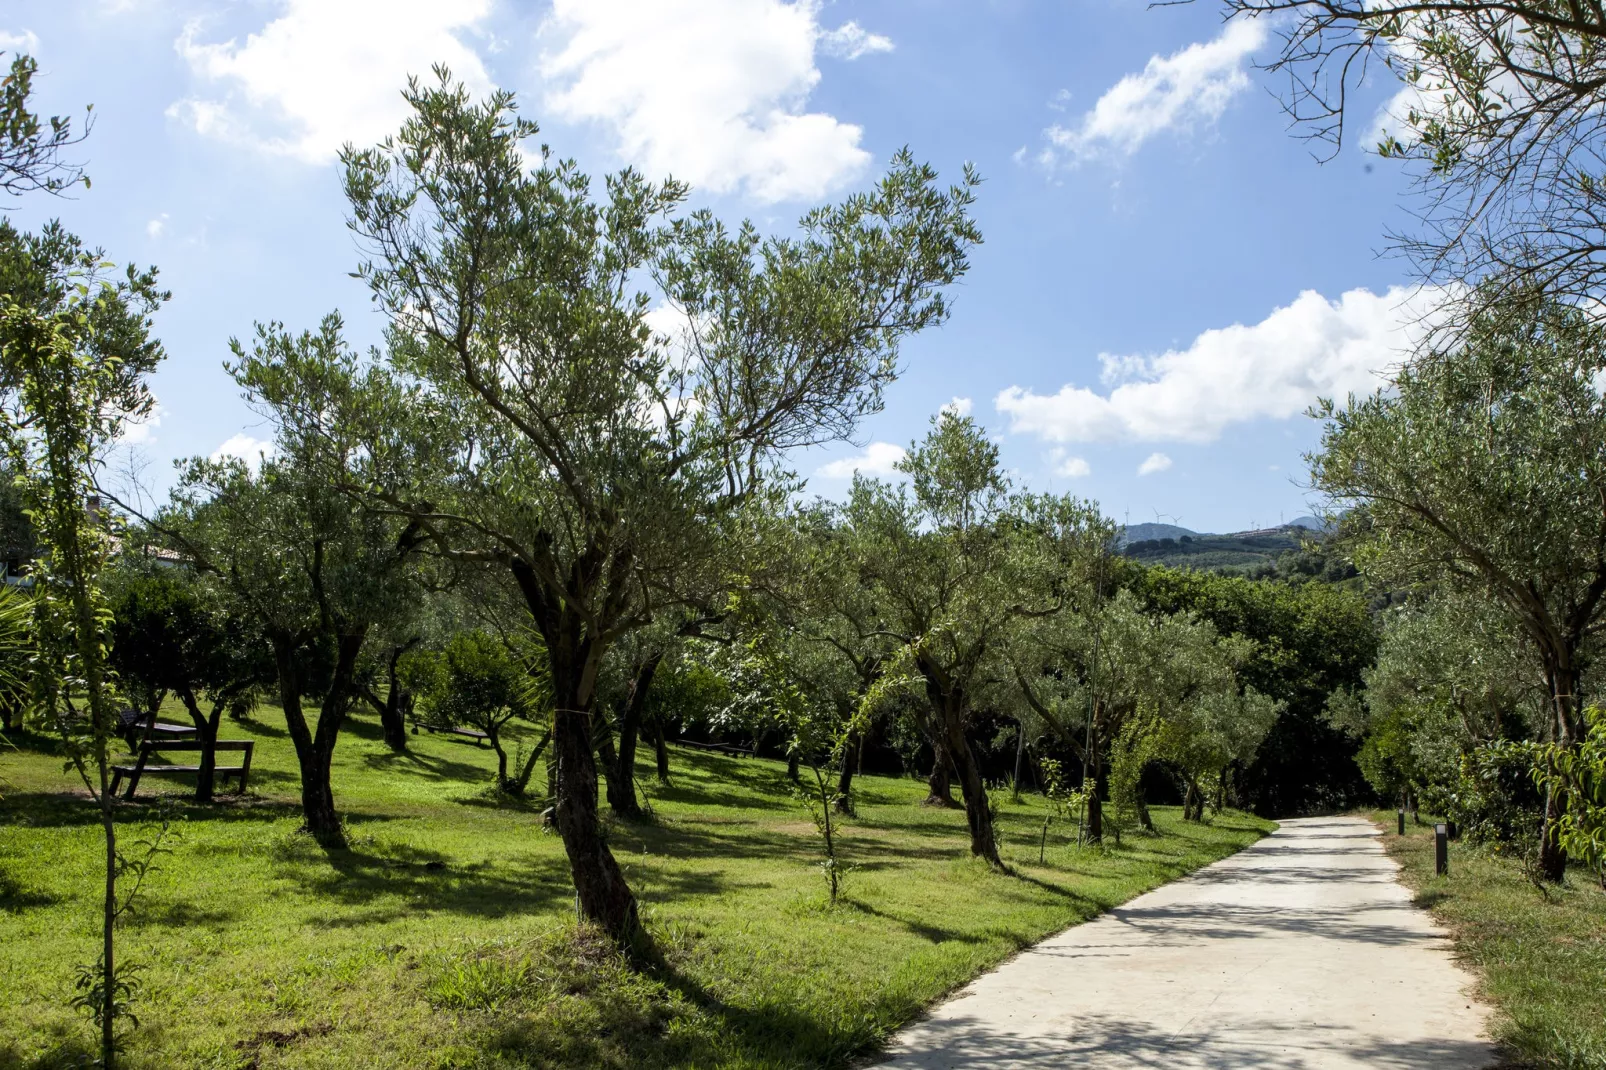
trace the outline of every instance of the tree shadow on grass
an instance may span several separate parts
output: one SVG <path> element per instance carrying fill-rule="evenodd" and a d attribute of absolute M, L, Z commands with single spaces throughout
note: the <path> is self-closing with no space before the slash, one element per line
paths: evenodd
<path fill-rule="evenodd" d="M 114 811 L 114 820 L 120 828 L 143 825 L 159 819 L 164 807 L 177 820 L 199 823 L 275 822 L 301 813 L 299 805 L 281 800 L 265 799 L 254 796 L 221 795 L 211 804 L 197 804 L 190 793 L 166 795 L 150 795 L 130 802 L 120 800 Z M 62 828 L 99 825 L 100 810 L 85 794 L 65 792 L 28 792 L 8 795 L 0 804 L 0 827 Z"/>
<path fill-rule="evenodd" d="M 561 856 L 528 857 L 517 863 L 511 861 L 462 863 L 439 851 L 393 843 L 380 846 L 321 849 L 314 844 L 292 841 L 281 844 L 274 859 L 278 876 L 293 883 L 309 900 L 361 907 L 385 902 L 387 917 L 436 913 L 485 918 L 544 911 L 573 896 L 567 865 Z M 367 914 L 360 918 L 328 921 L 329 925 L 363 925 L 376 923 L 375 915 Z"/>
<path fill-rule="evenodd" d="M 187 901 L 145 902 L 136 899 L 132 907 L 119 922 L 120 926 L 136 929 L 163 928 L 190 930 L 204 928 L 216 931 L 227 929 L 238 917 L 237 911 L 230 909 L 208 909 Z"/>
<path fill-rule="evenodd" d="M 943 928 L 912 918 L 880 909 L 861 899 L 845 895 L 840 901 L 845 905 L 863 913 L 895 923 L 935 945 L 950 942 L 958 942 L 972 945 L 984 942 L 984 936 Z"/>
<path fill-rule="evenodd" d="M 238 716 L 231 716 L 223 723 L 223 728 L 227 729 L 231 725 L 236 725 L 247 730 L 256 736 L 275 739 L 288 738 L 288 732 L 285 728 L 269 724 L 260 720 L 248 713 Z"/>
<path fill-rule="evenodd" d="M 9 873 L 0 870 L 0 912 L 16 912 L 50 906 L 60 901 L 60 897 L 50 892 L 27 888 L 21 884 Z"/>
<path fill-rule="evenodd" d="M 486 782 L 493 774 L 485 767 L 454 759 L 426 754 L 415 749 L 409 749 L 402 752 L 387 751 L 362 754 L 362 761 L 370 770 L 408 775 L 435 782 L 458 781 L 470 786 Z"/>
<path fill-rule="evenodd" d="M 75 1030 L 59 1022 L 49 1026 L 48 1048 L 36 1056 L 28 1056 L 13 1042 L 0 1039 L 0 1070 L 65 1070 L 98 1065 L 99 1050 L 89 1042 L 86 1035 L 77 1035 Z"/>

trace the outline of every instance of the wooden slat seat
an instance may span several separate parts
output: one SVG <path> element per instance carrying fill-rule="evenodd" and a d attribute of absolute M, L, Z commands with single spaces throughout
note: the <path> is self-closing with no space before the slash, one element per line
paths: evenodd
<path fill-rule="evenodd" d="M 125 798 L 132 800 L 143 773 L 199 773 L 200 764 L 151 764 L 148 759 L 156 751 L 204 751 L 206 745 L 197 738 L 181 739 L 149 740 L 141 747 L 138 759 L 134 763 L 114 765 L 110 792 L 115 795 L 123 777 L 128 777 L 129 782 Z M 243 753 L 241 764 L 233 766 L 214 765 L 215 778 L 238 777 L 238 794 L 245 794 L 254 750 L 254 740 L 217 740 L 213 752 L 236 751 Z"/>
<path fill-rule="evenodd" d="M 489 737 L 487 733 L 474 729 L 430 724 L 425 722 L 415 722 L 413 730 L 415 735 L 421 728 L 432 733 L 447 734 L 474 740 L 478 744 L 488 743 Z"/>

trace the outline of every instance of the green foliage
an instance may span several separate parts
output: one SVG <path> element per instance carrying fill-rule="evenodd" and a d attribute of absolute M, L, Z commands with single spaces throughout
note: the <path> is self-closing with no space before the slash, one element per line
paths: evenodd
<path fill-rule="evenodd" d="M 101 1062 L 109 1069 L 116 1059 L 118 1018 L 126 1015 L 127 967 L 116 963 L 114 926 L 121 911 L 116 881 L 131 863 L 118 849 L 109 788 L 110 745 L 116 729 L 115 680 L 107 663 L 112 619 L 101 583 L 111 544 L 110 518 L 92 497 L 94 465 L 127 420 L 148 415 L 153 403 L 141 380 L 139 364 L 108 348 L 101 331 L 124 327 L 141 336 L 146 323 L 139 317 L 160 302 L 150 283 L 130 269 L 126 283 L 102 279 L 103 263 L 86 264 L 82 255 L 55 262 L 61 273 L 36 290 L 0 291 L 0 441 L 10 471 L 15 472 L 31 525 L 45 552 L 32 572 L 33 645 L 32 678 L 36 707 L 55 728 L 68 762 L 99 808 L 104 862 L 99 964 L 86 969 L 80 1004 L 94 1011 L 100 1031 Z M 31 243 L 0 232 L 0 283 Z M 161 351 L 155 343 L 140 336 L 135 351 L 153 360 Z M 24 283 L 42 281 L 25 273 Z"/>
<path fill-rule="evenodd" d="M 33 80 L 38 70 L 37 61 L 30 55 L 15 53 L 9 66 L 9 71 L 0 83 L 0 191 L 13 195 L 41 191 L 59 195 L 80 182 L 88 189 L 91 181 L 81 168 L 65 163 L 60 153 L 83 140 L 90 127 L 90 111 L 87 107 L 82 132 L 74 133 L 71 119 L 63 116 L 40 117 L 31 107 Z"/>
<path fill-rule="evenodd" d="M 29 667 L 33 656 L 32 626 L 33 608 L 27 596 L 9 587 L 0 585 L 0 731 L 21 720 L 20 714 L 32 689 Z"/>
<path fill-rule="evenodd" d="M 1595 870 L 1606 888 L 1606 709 L 1592 705 L 1585 712 L 1587 735 L 1576 748 L 1563 747 L 1553 743 L 1539 747 L 1534 756 L 1533 777 L 1544 790 L 1562 793 L 1568 801 L 1558 829 L 1562 845 L 1572 857 Z"/>
<path fill-rule="evenodd" d="M 1504 607 L 1539 656 L 1533 667 L 1557 675 L 1558 694 L 1573 695 L 1580 645 L 1602 616 L 1606 569 L 1597 549 L 1606 518 L 1606 407 L 1592 382 L 1606 364 L 1606 334 L 1582 312 L 1529 294 L 1478 316 L 1451 351 L 1428 353 L 1400 369 L 1389 389 L 1340 407 L 1325 402 L 1317 413 L 1328 421 L 1320 453 L 1311 460 L 1316 484 L 1336 501 L 1365 507 L 1354 541 L 1355 560 L 1374 581 L 1389 588 L 1433 582 Z M 1571 734 L 1578 713 L 1567 700 L 1555 713 L 1559 733 Z"/>
<path fill-rule="evenodd" d="M 501 641 L 480 630 L 458 632 L 448 641 L 441 655 L 439 674 L 427 691 L 421 688 L 421 696 L 440 723 L 447 725 L 478 725 L 488 722 L 503 723 L 513 717 L 537 720 L 551 702 L 541 674 L 515 658 Z"/>
<path fill-rule="evenodd" d="M 260 631 L 231 604 L 226 590 L 189 570 L 150 565 L 137 558 L 129 558 L 109 573 L 110 607 L 113 614 L 111 661 L 125 692 L 143 712 L 156 710 L 167 692 L 179 695 L 192 715 L 199 715 L 198 699 L 208 697 L 223 706 L 246 691 L 275 681 L 271 653 Z"/>
<path fill-rule="evenodd" d="M 1234 670 L 1241 686 L 1284 706 L 1264 739 L 1239 771 L 1234 789 L 1239 803 L 1263 813 L 1295 813 L 1318 807 L 1347 806 L 1365 798 L 1365 785 L 1353 761 L 1356 743 L 1329 724 L 1323 713 L 1334 691 L 1359 688 L 1377 653 L 1378 630 L 1361 593 L 1318 582 L 1284 583 L 1151 567 L 1126 573 L 1121 581 L 1151 614 L 1189 612 L 1224 636 L 1240 636 L 1254 644 Z"/>

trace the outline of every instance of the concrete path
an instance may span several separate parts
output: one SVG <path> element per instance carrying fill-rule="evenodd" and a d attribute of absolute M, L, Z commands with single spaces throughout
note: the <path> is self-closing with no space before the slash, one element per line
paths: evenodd
<path fill-rule="evenodd" d="M 1493 1064 L 1495 1054 L 1482 1037 L 1488 1011 L 1468 995 L 1472 978 L 1453 963 L 1445 937 L 1399 883 L 1371 824 L 1357 817 L 1286 820 L 1276 833 L 1234 856 L 1043 942 L 975 982 L 896 1037 L 884 1070 L 919 1070 L 1087 1067 L 1096 1070 L 1136 1068 L 1395 1068 L 1403 1070 L 1474 1070 Z"/>

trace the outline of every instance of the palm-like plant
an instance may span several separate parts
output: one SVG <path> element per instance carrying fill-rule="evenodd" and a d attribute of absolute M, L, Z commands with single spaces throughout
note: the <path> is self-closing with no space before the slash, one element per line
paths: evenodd
<path fill-rule="evenodd" d="M 27 668 L 31 646 L 31 628 L 32 606 L 27 596 L 8 587 L 0 586 L 0 728 L 9 727 L 22 708 L 27 696 L 28 684 Z"/>

